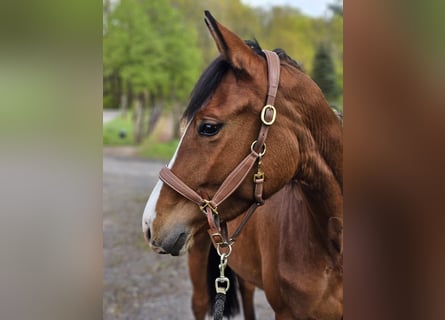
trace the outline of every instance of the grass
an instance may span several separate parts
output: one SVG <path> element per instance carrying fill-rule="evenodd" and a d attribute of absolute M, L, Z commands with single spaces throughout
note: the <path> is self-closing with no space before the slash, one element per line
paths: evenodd
<path fill-rule="evenodd" d="M 126 116 L 119 116 L 107 123 L 103 127 L 103 146 L 116 146 L 131 145 L 135 145 L 134 140 L 133 133 L 132 114 L 129 112 L 127 112 Z"/>
<path fill-rule="evenodd" d="M 132 117 L 132 113 L 129 111 L 125 117 L 119 116 L 110 121 L 103 126 L 103 146 L 135 146 L 137 149 L 137 155 L 140 157 L 150 159 L 167 161 L 171 159 L 177 147 L 179 140 L 175 139 L 170 141 L 159 141 L 162 135 L 161 128 L 166 125 L 161 119 L 157 127 L 150 137 L 144 139 L 144 140 L 140 145 L 136 145 L 134 139 Z M 126 133 L 124 137 L 120 136 L 122 132 Z"/>
<path fill-rule="evenodd" d="M 137 152 L 138 156 L 145 158 L 160 160 L 167 160 L 171 159 L 177 147 L 179 140 L 177 139 L 165 142 L 156 141 L 153 137 L 148 137 L 150 138 L 145 139 L 143 143 L 139 147 Z"/>

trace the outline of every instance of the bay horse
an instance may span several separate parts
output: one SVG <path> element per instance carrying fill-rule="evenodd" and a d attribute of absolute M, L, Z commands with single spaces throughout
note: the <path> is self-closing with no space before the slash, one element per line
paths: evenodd
<path fill-rule="evenodd" d="M 160 173 L 160 179 L 147 202 L 142 221 L 143 233 L 155 252 L 177 256 L 191 250 L 200 236 L 210 227 L 212 240 L 217 246 L 221 261 L 228 258 L 229 265 L 247 284 L 263 288 L 277 319 L 343 319 L 343 275 L 342 260 L 343 254 L 342 127 L 318 87 L 283 50 L 263 51 L 256 42 L 248 44 L 218 22 L 206 10 L 205 21 L 220 53 L 199 79 L 185 113 L 188 124 L 172 160 Z M 219 253 L 220 245 L 226 249 Z"/>

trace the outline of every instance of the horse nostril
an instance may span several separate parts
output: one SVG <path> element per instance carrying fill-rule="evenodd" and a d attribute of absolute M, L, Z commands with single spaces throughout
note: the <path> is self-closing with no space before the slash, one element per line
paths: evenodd
<path fill-rule="evenodd" d="M 150 228 L 148 228 L 146 234 L 148 240 L 152 239 L 151 238 Z"/>
<path fill-rule="evenodd" d="M 149 242 L 151 238 L 151 234 L 149 225 L 148 225 L 147 221 L 144 220 L 143 223 L 143 234 L 146 241 Z"/>

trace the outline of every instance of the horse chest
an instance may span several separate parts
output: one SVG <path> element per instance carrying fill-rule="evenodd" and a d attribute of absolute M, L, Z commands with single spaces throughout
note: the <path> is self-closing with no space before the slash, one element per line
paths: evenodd
<path fill-rule="evenodd" d="M 263 288 L 262 273 L 261 258 L 258 251 L 253 247 L 251 247 L 250 250 L 238 250 L 234 249 L 234 251 L 230 257 L 229 262 L 229 266 L 239 275 L 244 279 L 259 288 Z"/>

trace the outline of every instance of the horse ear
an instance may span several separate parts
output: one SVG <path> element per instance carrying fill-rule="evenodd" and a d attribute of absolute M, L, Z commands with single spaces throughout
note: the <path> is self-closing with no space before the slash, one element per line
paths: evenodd
<path fill-rule="evenodd" d="M 209 11 L 205 10 L 205 22 L 213 38 L 222 57 L 231 64 L 234 68 L 247 71 L 248 72 L 252 66 L 259 63 L 260 58 L 244 41 L 231 31 L 216 21 Z"/>

